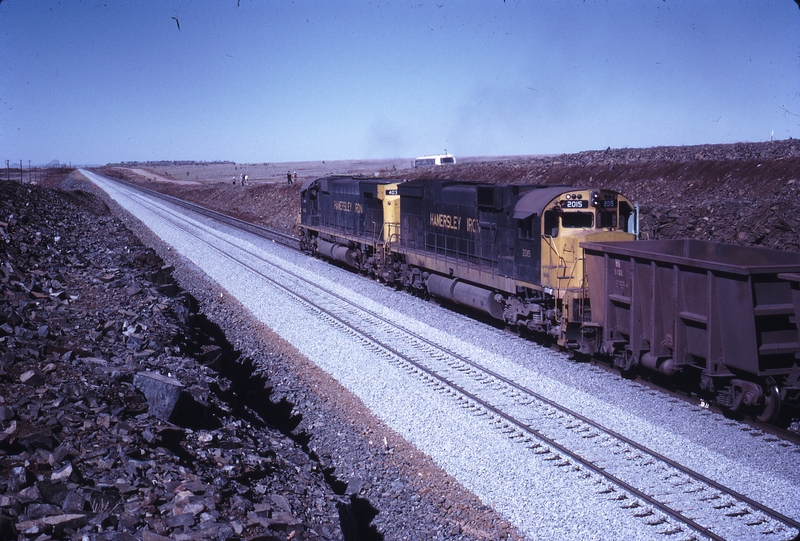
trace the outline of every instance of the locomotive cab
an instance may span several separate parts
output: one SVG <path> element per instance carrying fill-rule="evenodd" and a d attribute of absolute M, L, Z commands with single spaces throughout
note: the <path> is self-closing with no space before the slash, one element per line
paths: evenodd
<path fill-rule="evenodd" d="M 613 191 L 597 190 L 581 190 L 564 194 L 549 204 L 543 215 L 542 274 L 542 284 L 552 290 L 554 296 L 561 301 L 562 315 L 562 328 L 558 344 L 585 353 L 594 353 L 597 344 L 590 325 L 587 329 L 585 324 L 591 321 L 591 308 L 585 279 L 584 264 L 585 259 L 580 244 L 587 241 L 603 242 L 636 240 L 638 217 L 634 206 L 627 198 Z"/>
<path fill-rule="evenodd" d="M 583 257 L 579 244 L 586 241 L 613 241 L 634 240 L 636 236 L 635 225 L 635 208 L 627 198 L 613 191 L 585 190 L 577 190 L 564 193 L 554 199 L 546 206 L 542 216 L 542 244 L 541 249 L 542 271 L 542 286 L 551 289 L 556 296 L 563 299 L 565 291 L 582 287 L 583 275 Z"/>
<path fill-rule="evenodd" d="M 632 240 L 636 238 L 638 220 L 635 207 L 629 199 L 614 191 L 605 190 L 572 189 L 565 187 L 543 187 L 524 195 L 514 208 L 519 225 L 519 249 L 516 253 L 516 265 L 518 270 L 524 269 L 529 276 L 536 276 L 544 298 L 552 299 L 550 326 L 544 325 L 535 326 L 534 330 L 546 332 L 558 340 L 560 345 L 581 351 L 594 349 L 594 344 L 585 345 L 586 341 L 582 334 L 585 322 L 590 321 L 591 313 L 584 281 L 583 255 L 580 243 L 590 241 Z"/>

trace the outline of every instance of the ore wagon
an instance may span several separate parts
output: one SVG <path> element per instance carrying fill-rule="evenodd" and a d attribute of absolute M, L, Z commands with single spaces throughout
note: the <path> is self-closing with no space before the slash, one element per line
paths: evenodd
<path fill-rule="evenodd" d="M 591 242 L 582 244 L 586 259 L 585 295 L 591 299 L 591 322 L 585 325 L 597 338 L 597 351 L 613 358 L 616 365 L 626 370 L 638 365 L 668 377 L 687 381 L 696 387 L 697 392 L 732 410 L 754 412 L 759 420 L 776 421 L 783 405 L 796 408 L 800 394 L 800 338 L 798 332 L 800 254 L 766 249 L 692 240 L 658 240 L 631 242 Z"/>

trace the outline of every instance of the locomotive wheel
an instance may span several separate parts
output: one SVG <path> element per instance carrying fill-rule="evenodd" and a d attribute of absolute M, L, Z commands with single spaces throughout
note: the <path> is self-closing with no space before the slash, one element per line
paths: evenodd
<path fill-rule="evenodd" d="M 755 419 L 760 422 L 771 423 L 776 421 L 780 413 L 780 407 L 781 405 L 780 392 L 776 383 L 770 378 L 767 384 L 764 395 L 765 404 L 764 408 L 760 414 Z"/>

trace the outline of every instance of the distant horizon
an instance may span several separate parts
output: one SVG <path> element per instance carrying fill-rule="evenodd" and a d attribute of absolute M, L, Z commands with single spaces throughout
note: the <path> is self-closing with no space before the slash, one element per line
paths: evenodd
<path fill-rule="evenodd" d="M 97 167 L 132 164 L 150 164 L 167 163 L 176 165 L 205 164 L 225 164 L 246 165 L 306 163 L 365 162 L 397 161 L 406 160 L 412 161 L 423 155 L 416 156 L 377 158 L 350 158 L 272 161 L 258 161 L 240 162 L 224 159 L 202 160 L 172 159 L 138 160 L 128 160 L 113 162 L 71 165 L 72 162 L 65 163 L 58 160 L 52 160 L 44 164 L 31 164 L 32 168 L 49 168 L 53 162 L 59 162 L 58 167 L 78 168 L 83 167 Z M 703 143 L 687 145 L 657 145 L 645 147 L 609 147 L 583 150 L 575 152 L 544 154 L 526 154 L 455 156 L 457 160 L 466 160 L 473 161 L 482 159 L 503 160 L 521 158 L 536 158 L 575 155 L 591 152 L 601 152 L 608 149 L 612 151 L 629 150 L 642 150 L 662 148 L 684 148 L 718 146 L 731 146 L 745 144 L 752 144 L 785 143 L 791 141 L 800 141 L 792 137 L 784 139 L 776 139 L 764 141 L 740 141 L 729 143 Z M 12 159 L 8 169 L 12 171 L 20 171 L 18 159 L 15 166 Z M 27 160 L 23 160 L 22 171 L 28 171 Z"/>

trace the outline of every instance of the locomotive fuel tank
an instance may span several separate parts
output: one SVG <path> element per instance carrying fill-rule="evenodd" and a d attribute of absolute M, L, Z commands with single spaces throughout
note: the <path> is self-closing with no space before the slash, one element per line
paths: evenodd
<path fill-rule="evenodd" d="M 492 316 L 496 319 L 503 321 L 504 310 L 501 303 L 497 300 L 496 295 L 493 291 L 463 282 L 457 279 L 432 274 L 427 281 L 428 292 L 432 295 Z"/>
<path fill-rule="evenodd" d="M 352 267 L 357 267 L 357 252 L 342 244 L 334 243 L 321 239 L 317 239 L 317 251 L 321 256 L 344 263 Z"/>

